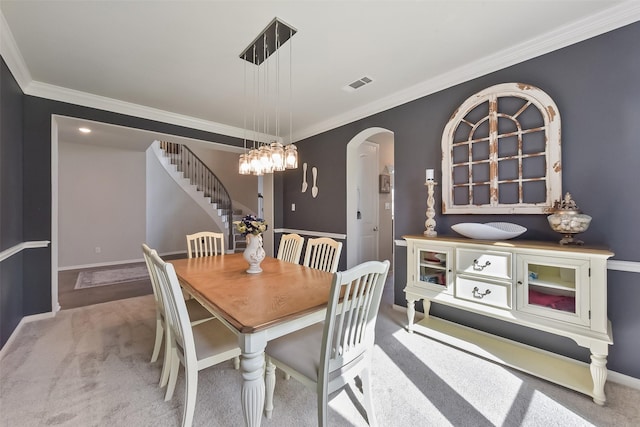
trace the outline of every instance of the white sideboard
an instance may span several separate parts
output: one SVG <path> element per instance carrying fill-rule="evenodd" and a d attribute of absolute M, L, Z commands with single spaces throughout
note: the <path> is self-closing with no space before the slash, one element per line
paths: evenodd
<path fill-rule="evenodd" d="M 606 363 L 608 347 L 612 343 L 611 326 L 607 316 L 607 259 L 614 254 L 607 250 L 578 246 L 562 246 L 556 243 L 521 241 L 484 241 L 451 237 L 412 236 L 403 236 L 407 243 L 407 284 L 405 290 L 407 302 L 408 332 L 416 331 L 482 356 L 591 396 L 595 403 L 602 405 L 606 400 L 604 390 L 607 374 Z M 537 348 L 470 328 L 429 315 L 431 301 L 572 339 L 580 346 L 589 348 L 591 353 L 590 365 Z M 415 303 L 422 299 L 426 316 L 414 324 Z"/>

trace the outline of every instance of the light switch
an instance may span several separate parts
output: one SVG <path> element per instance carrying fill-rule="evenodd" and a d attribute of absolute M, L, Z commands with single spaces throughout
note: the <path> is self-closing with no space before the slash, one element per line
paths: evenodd
<path fill-rule="evenodd" d="M 291 211 L 295 211 L 296 205 L 295 207 L 295 203 L 292 203 L 291 206 Z"/>
<path fill-rule="evenodd" d="M 385 202 L 385 210 L 390 210 L 391 208 L 391 203 L 387 202 L 386 204 Z"/>

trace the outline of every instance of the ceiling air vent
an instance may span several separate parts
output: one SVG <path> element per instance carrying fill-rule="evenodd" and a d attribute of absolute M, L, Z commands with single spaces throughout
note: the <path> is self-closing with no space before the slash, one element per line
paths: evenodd
<path fill-rule="evenodd" d="M 370 78 L 365 76 L 343 87 L 345 91 L 351 92 L 373 82 L 374 81 Z"/>

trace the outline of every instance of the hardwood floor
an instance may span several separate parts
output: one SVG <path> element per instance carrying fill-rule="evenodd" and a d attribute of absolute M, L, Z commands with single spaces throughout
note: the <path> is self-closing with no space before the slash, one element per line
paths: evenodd
<path fill-rule="evenodd" d="M 127 267 L 144 266 L 144 262 L 127 264 L 72 270 L 58 271 L 58 299 L 62 310 L 86 306 L 106 302 L 146 295 L 153 293 L 151 283 L 149 279 L 142 280 L 110 285 L 81 289 L 74 289 L 78 276 L 81 271 L 92 271 Z M 162 257 L 166 260 L 172 259 L 185 258 L 186 254 L 177 255 Z"/>

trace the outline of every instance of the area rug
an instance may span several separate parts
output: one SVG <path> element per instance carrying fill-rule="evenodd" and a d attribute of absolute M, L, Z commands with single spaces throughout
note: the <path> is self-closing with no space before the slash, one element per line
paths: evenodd
<path fill-rule="evenodd" d="M 83 271 L 79 273 L 74 289 L 81 289 L 118 284 L 129 282 L 144 280 L 149 278 L 147 267 L 143 265 L 142 266 L 138 266 L 89 271 Z"/>

